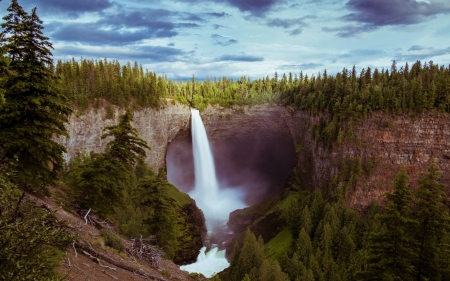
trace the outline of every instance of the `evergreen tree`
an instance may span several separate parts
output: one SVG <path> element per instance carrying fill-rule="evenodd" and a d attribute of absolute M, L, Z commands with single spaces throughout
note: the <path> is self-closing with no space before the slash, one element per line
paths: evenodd
<path fill-rule="evenodd" d="M 42 22 L 36 14 L 36 8 L 29 14 L 25 12 L 16 0 L 12 0 L 7 10 L 9 14 L 4 17 L 2 25 L 3 30 L 0 34 L 2 48 L 7 55 L 9 75 L 4 84 L 4 96 L 7 102 L 0 110 L 0 150 L 6 159 L 14 163 L 16 172 L 12 178 L 22 188 L 46 191 L 45 185 L 54 183 L 56 178 L 56 171 L 61 170 L 64 162 L 62 155 L 66 148 L 51 139 L 58 135 L 68 135 L 64 125 L 71 110 L 66 104 L 66 99 L 59 91 L 55 83 L 57 78 L 50 68 L 53 62 L 51 56 L 52 45 L 42 33 Z"/>
<path fill-rule="evenodd" d="M 120 121 L 117 125 L 109 126 L 105 128 L 108 132 L 102 135 L 102 139 L 112 136 L 114 139 L 107 144 L 106 153 L 109 156 L 118 161 L 131 170 L 136 164 L 139 159 L 146 156 L 146 152 L 144 148 L 150 149 L 145 140 L 142 139 L 138 136 L 137 131 L 132 125 L 133 117 L 133 112 L 128 108 L 123 116 L 120 117 Z"/>
<path fill-rule="evenodd" d="M 424 173 L 419 180 L 418 189 L 416 193 L 416 200 L 414 211 L 414 217 L 420 224 L 415 232 L 415 236 L 418 246 L 417 254 L 419 255 L 415 264 L 416 269 L 415 280 L 419 281 L 426 280 L 436 280 L 442 270 L 448 268 L 450 256 L 449 255 L 449 246 L 441 242 L 444 237 L 445 232 L 449 226 L 449 213 L 446 200 L 446 196 L 443 189 L 445 186 L 437 181 L 440 177 L 441 173 L 436 170 L 436 165 L 433 161 L 428 168 L 428 173 Z M 446 266 L 443 267 L 438 258 L 446 255 Z"/>
<path fill-rule="evenodd" d="M 414 252 L 414 245 L 412 237 L 412 229 L 417 226 L 417 221 L 410 217 L 410 209 L 412 201 L 412 194 L 409 190 L 409 178 L 405 168 L 397 174 L 394 183 L 394 192 L 386 194 L 387 200 L 387 204 L 383 214 L 377 216 L 376 219 L 381 222 L 381 227 L 379 231 L 372 232 L 369 238 L 368 251 L 369 249 L 368 267 L 362 276 L 364 280 L 413 280 L 414 269 L 413 264 L 417 256 Z"/>

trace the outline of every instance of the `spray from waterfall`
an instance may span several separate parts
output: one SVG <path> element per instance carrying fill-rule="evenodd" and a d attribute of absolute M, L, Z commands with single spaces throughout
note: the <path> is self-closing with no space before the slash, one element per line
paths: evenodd
<path fill-rule="evenodd" d="M 225 225 L 231 211 L 245 207 L 243 200 L 243 195 L 239 191 L 219 186 L 216 176 L 214 161 L 204 125 L 198 110 L 191 108 L 191 124 L 193 148 L 195 179 L 195 189 L 188 194 L 196 201 L 197 206 L 203 211 L 205 218 L 208 231 L 210 233 L 221 226 Z M 225 257 L 225 250 L 219 251 L 216 244 L 207 254 L 205 246 L 201 249 L 196 263 L 180 267 L 182 269 L 191 272 L 197 272 L 201 273 L 207 277 L 211 277 L 214 273 L 218 273 L 229 266 L 229 264 Z"/>

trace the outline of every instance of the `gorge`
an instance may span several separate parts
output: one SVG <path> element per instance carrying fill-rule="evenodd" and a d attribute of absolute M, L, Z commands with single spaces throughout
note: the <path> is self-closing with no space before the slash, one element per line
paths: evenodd
<path fill-rule="evenodd" d="M 341 145 L 335 144 L 332 149 L 324 148 L 314 140 L 311 127 L 319 122 L 320 116 L 315 116 L 303 111 L 296 111 L 288 107 L 267 104 L 250 106 L 238 106 L 230 109 L 211 105 L 201 113 L 214 154 L 234 154 L 246 167 L 253 163 L 258 175 L 269 173 L 268 180 L 274 180 L 259 188 L 259 192 L 244 200 L 248 206 L 280 193 L 283 184 L 295 164 L 298 176 L 304 186 L 310 188 L 325 188 L 327 184 L 338 171 L 340 163 L 347 157 L 373 161 L 373 168 L 370 174 L 358 182 L 350 193 L 348 205 L 363 211 L 374 200 L 383 201 L 383 194 L 389 190 L 395 175 L 404 165 L 409 172 L 425 171 L 431 159 L 435 159 L 437 166 L 443 173 L 441 181 L 446 184 L 450 184 L 450 127 L 447 114 L 428 112 L 413 116 L 395 115 L 378 112 L 372 114 L 352 128 L 353 134 L 347 137 Z M 139 135 L 149 143 L 151 149 L 147 154 L 146 162 L 156 170 L 167 162 L 168 178 L 184 192 L 189 192 L 193 182 L 193 169 L 190 134 L 190 110 L 187 106 L 168 100 L 166 105 L 159 110 L 146 109 L 135 112 L 133 126 L 137 128 Z M 70 116 L 67 126 L 70 138 L 62 137 L 57 141 L 67 147 L 66 161 L 72 159 L 78 150 L 102 151 L 109 139 L 101 140 L 103 127 L 114 124 L 121 112 L 117 110 L 114 119 L 106 119 L 104 109 L 88 109 L 83 114 Z M 230 157 L 216 163 L 219 181 L 236 171 L 228 171 L 222 167 L 229 166 Z M 187 165 L 184 174 L 171 175 L 171 165 Z M 242 157 L 242 151 L 249 151 L 255 150 L 256 160 L 249 157 Z M 228 185 L 236 186 L 244 180 L 237 178 Z M 235 147 L 242 147 L 241 151 Z"/>

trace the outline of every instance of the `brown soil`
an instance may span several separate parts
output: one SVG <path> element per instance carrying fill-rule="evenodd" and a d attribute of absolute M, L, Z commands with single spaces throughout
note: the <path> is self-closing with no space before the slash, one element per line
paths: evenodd
<path fill-rule="evenodd" d="M 66 221 L 68 226 L 75 232 L 77 241 L 66 249 L 64 258 L 58 270 L 70 281 L 86 281 L 109 280 L 113 281 L 122 280 L 165 280 L 192 281 L 196 279 L 189 277 L 188 272 L 180 270 L 178 266 L 169 260 L 159 259 L 159 268 L 154 267 L 149 263 L 145 261 L 136 260 L 132 257 L 105 246 L 99 230 L 93 226 L 85 223 L 84 219 L 77 215 L 60 207 L 55 201 L 50 198 L 39 198 L 29 195 L 31 199 L 36 200 L 39 205 L 43 204 L 49 209 L 56 210 L 56 218 Z M 81 248 L 88 247 L 108 260 L 114 261 L 115 265 L 107 262 L 103 258 L 98 259 L 91 256 Z M 123 238 L 125 245 L 130 245 L 131 242 Z M 118 266 L 116 264 L 124 265 L 125 269 Z M 126 269 L 134 269 L 134 271 Z"/>

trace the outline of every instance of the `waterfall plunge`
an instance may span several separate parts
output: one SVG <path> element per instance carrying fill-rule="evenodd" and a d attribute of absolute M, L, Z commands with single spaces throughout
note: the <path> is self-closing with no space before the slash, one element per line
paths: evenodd
<path fill-rule="evenodd" d="M 191 108 L 191 124 L 194 160 L 195 172 L 195 189 L 188 194 L 195 200 L 197 205 L 204 213 L 208 232 L 211 233 L 214 229 L 224 225 L 228 219 L 229 213 L 237 209 L 246 207 L 242 199 L 242 194 L 236 190 L 220 187 L 216 177 L 214 162 L 204 126 L 198 110 Z M 219 251 L 217 247 L 212 248 L 208 253 L 205 253 L 206 247 L 201 249 L 196 263 L 179 267 L 189 272 L 197 272 L 209 277 L 227 268 L 229 264 L 225 257 L 225 251 Z"/>

